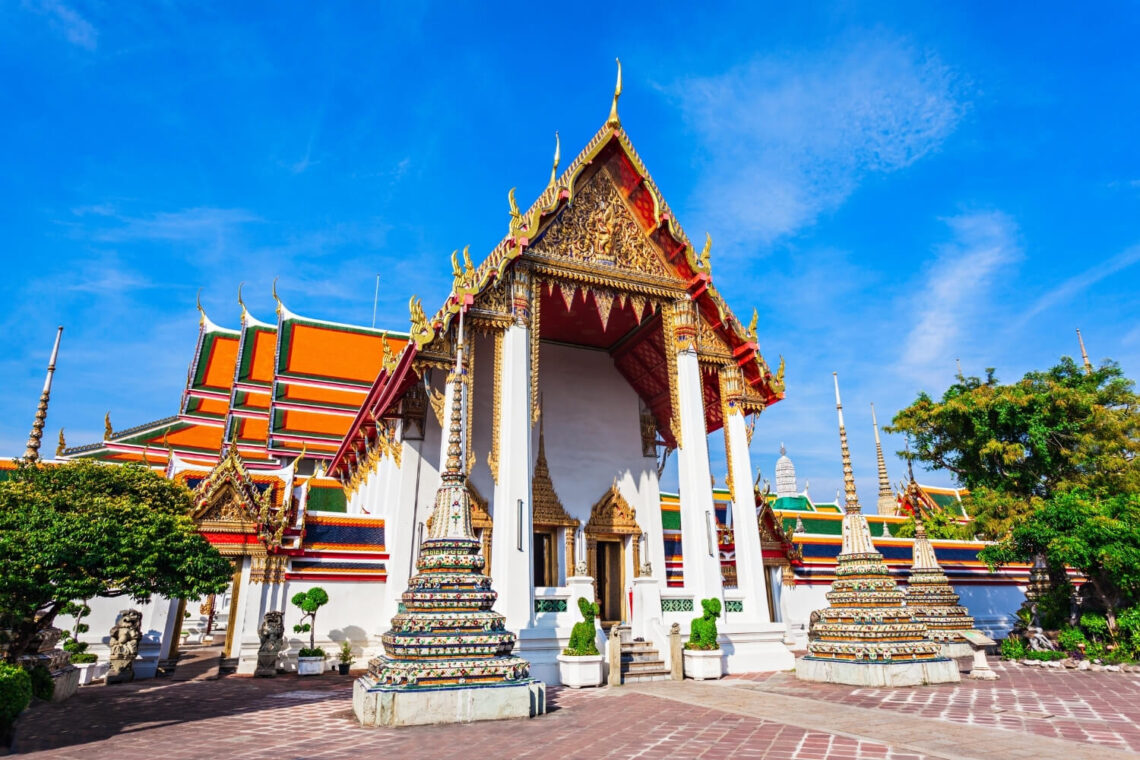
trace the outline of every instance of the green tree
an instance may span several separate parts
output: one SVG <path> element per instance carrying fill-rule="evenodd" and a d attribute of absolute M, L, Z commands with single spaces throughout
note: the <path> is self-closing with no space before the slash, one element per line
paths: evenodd
<path fill-rule="evenodd" d="M 302 611 L 301 622 L 293 627 L 296 633 L 303 633 L 307 632 L 311 635 L 308 651 L 313 652 L 319 651 L 315 646 L 315 616 L 320 607 L 328 603 L 329 599 L 327 592 L 322 587 L 314 587 L 305 592 L 299 592 L 292 597 L 291 602 Z M 303 651 L 300 656 L 306 656 Z M 323 651 L 319 652 L 323 655 Z"/>
<path fill-rule="evenodd" d="M 124 595 L 142 603 L 155 593 L 170 598 L 195 599 L 224 591 L 233 567 L 197 532 L 189 515 L 193 505 L 189 490 L 138 465 L 110 466 L 82 460 L 54 466 L 21 463 L 0 486 L 0 629 L 8 630 L 7 660 L 13 662 L 26 652 L 40 631 L 51 626 L 57 616 L 75 600 Z"/>
<path fill-rule="evenodd" d="M 973 524 L 969 523 L 963 524 L 956 521 L 953 516 L 944 511 L 937 511 L 925 515 L 923 520 L 928 538 L 963 540 L 971 540 L 974 536 Z M 898 526 L 893 532 L 896 537 L 903 538 L 913 538 L 915 534 L 915 521 L 912 515 L 906 522 Z"/>
<path fill-rule="evenodd" d="M 1117 611 L 1140 600 L 1140 493 L 1098 495 L 1085 489 L 1073 489 L 1057 493 L 1042 502 L 1027 519 L 1014 526 L 1010 534 L 999 543 L 986 547 L 979 556 L 992 567 L 1003 564 L 1028 561 L 1038 553 L 1043 553 L 1051 568 L 1058 570 L 1064 567 L 1074 568 L 1087 577 L 1096 599 L 1104 609 L 1110 635 L 1117 637 Z M 1064 574 L 1053 571 L 1054 578 Z"/>
<path fill-rule="evenodd" d="M 977 532 L 984 537 L 1000 538 L 1021 518 L 1059 490 L 1079 486 L 1120 491 L 1140 491 L 1140 399 L 1115 363 L 1109 362 L 1088 373 L 1066 356 L 1049 370 L 1028 372 L 1018 383 L 1000 384 L 990 368 L 985 378 L 958 376 L 938 402 L 923 392 L 914 403 L 897 413 L 887 431 L 906 434 L 915 446 L 913 457 L 935 468 L 951 472 L 971 493 L 966 505 L 977 524 Z"/>

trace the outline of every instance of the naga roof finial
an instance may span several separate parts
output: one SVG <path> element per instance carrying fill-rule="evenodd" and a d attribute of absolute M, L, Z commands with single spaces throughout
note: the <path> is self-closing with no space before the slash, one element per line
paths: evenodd
<path fill-rule="evenodd" d="M 55 454 L 56 458 L 62 455 L 66 449 L 66 442 L 64 434 L 64 428 L 61 428 L 59 434 L 58 442 Z"/>
<path fill-rule="evenodd" d="M 508 193 L 509 212 L 510 216 L 509 230 L 509 234 L 514 235 L 520 226 L 521 218 L 521 214 L 515 196 L 516 187 L 512 187 Z"/>
<path fill-rule="evenodd" d="M 706 272 L 711 271 L 711 247 L 712 243 L 710 234 L 706 231 L 706 240 L 702 251 L 699 257 L 699 266 Z"/>
<path fill-rule="evenodd" d="M 105 419 L 104 440 L 107 440 L 113 437 L 113 430 L 110 418 L 110 412 L 108 411 L 105 415 Z"/>
<path fill-rule="evenodd" d="M 560 142 L 559 131 L 555 131 L 556 145 L 553 160 L 550 178 L 547 187 L 547 189 L 555 187 L 557 180 L 557 173 L 560 162 Z"/>
<path fill-rule="evenodd" d="M 276 312 L 279 317 L 282 313 L 283 305 L 277 293 L 276 286 L 279 277 L 274 277 L 272 284 L 272 295 L 276 304 Z"/>
<path fill-rule="evenodd" d="M 203 288 L 199 288 L 197 292 L 196 299 L 196 307 L 200 314 L 200 325 L 206 325 L 207 318 L 202 305 L 200 297 L 202 289 Z"/>
<path fill-rule="evenodd" d="M 243 321 L 247 317 L 248 313 L 242 297 L 242 289 L 245 282 L 240 282 L 238 288 L 238 303 L 241 308 L 241 317 Z"/>
<path fill-rule="evenodd" d="M 606 126 L 616 129 L 620 128 L 621 124 L 618 112 L 618 102 L 622 92 L 622 73 L 620 59 L 615 59 L 617 63 L 617 78 L 609 117 L 606 122 Z"/>

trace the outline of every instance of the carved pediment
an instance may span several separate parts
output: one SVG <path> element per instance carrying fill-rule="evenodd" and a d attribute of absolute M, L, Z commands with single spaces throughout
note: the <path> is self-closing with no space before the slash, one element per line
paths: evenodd
<path fill-rule="evenodd" d="M 642 531 L 636 520 L 635 509 L 623 498 L 616 481 L 602 498 L 593 506 L 590 517 L 585 527 L 585 532 L 588 536 L 595 535 L 630 535 L 639 536 Z"/>
<path fill-rule="evenodd" d="M 265 547 L 280 547 L 287 518 L 287 504 L 275 505 L 273 485 L 260 490 L 246 469 L 235 444 L 231 445 L 226 455 L 194 490 L 195 508 L 191 516 L 199 528 L 215 532 L 254 533 Z"/>
<path fill-rule="evenodd" d="M 673 277 L 662 256 L 650 242 L 618 191 L 607 170 L 599 171 L 577 190 L 570 203 L 530 249 L 528 253 L 556 257 L 583 264 L 623 270 L 662 278 Z"/>

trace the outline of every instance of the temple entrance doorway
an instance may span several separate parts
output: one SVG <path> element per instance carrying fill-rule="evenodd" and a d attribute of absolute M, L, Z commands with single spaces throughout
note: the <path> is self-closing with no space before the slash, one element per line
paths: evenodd
<path fill-rule="evenodd" d="M 624 587 L 623 579 L 624 559 L 623 547 L 621 540 L 598 540 L 596 545 L 597 557 L 597 594 L 601 612 L 600 618 L 605 629 L 623 620 L 622 594 Z"/>

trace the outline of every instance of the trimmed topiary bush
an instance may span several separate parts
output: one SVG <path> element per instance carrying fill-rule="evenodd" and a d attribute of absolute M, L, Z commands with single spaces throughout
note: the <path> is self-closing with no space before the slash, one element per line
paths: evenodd
<path fill-rule="evenodd" d="M 326 591 L 320 587 L 314 587 L 305 592 L 299 592 L 292 597 L 291 602 L 302 611 L 301 623 L 294 625 L 295 634 L 309 633 L 309 647 L 302 649 L 299 655 L 303 657 L 314 656 L 324 656 L 325 652 L 315 645 L 315 617 L 319 608 L 328 603 L 329 597 Z M 311 654 L 306 654 L 307 650 Z"/>
<path fill-rule="evenodd" d="M 1018 660 L 1024 658 L 1027 650 L 1024 643 L 1020 638 L 1016 638 L 1011 636 L 1000 641 L 1000 652 L 1002 659 L 1011 660 Z"/>
<path fill-rule="evenodd" d="M 32 696 L 32 682 L 29 674 L 23 667 L 0 663 L 0 741 L 4 741 L 8 737 L 12 724 L 16 718 L 30 703 Z"/>
<path fill-rule="evenodd" d="M 689 641 L 685 644 L 685 648 L 693 650 L 715 650 L 720 648 L 717 640 L 718 634 L 716 620 L 721 612 L 721 601 L 717 598 L 701 600 L 703 615 L 692 620 Z"/>
<path fill-rule="evenodd" d="M 590 602 L 579 596 L 578 606 L 584 620 L 574 624 L 568 646 L 562 653 L 567 656 L 596 656 L 600 654 L 596 644 L 595 618 L 600 614 L 600 606 L 595 602 Z"/>

